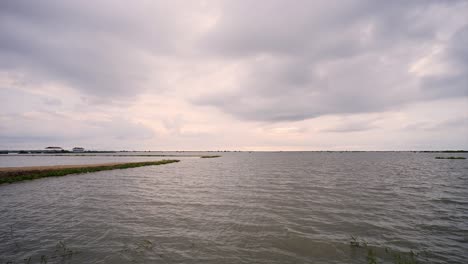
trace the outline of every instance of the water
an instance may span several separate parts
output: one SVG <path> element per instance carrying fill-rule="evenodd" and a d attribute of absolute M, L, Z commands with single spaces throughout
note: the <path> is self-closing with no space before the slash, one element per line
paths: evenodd
<path fill-rule="evenodd" d="M 351 235 L 366 240 L 383 263 L 393 263 L 384 248 L 388 248 L 393 252 L 420 251 L 423 263 L 465 263 L 468 256 L 468 160 L 437 160 L 433 157 L 447 154 L 415 153 L 402 152 L 362 153 L 281 152 L 277 153 L 221 153 L 222 158 L 208 159 L 187 158 L 178 163 L 43 179 L 0 186 L 0 263 L 22 263 L 29 257 L 38 264 L 42 255 L 48 257 L 48 263 L 366 263 L 367 249 L 350 247 Z M 53 257 L 67 251 L 57 245 L 61 240 L 73 253 L 71 257 Z M 71 157 L 49 157 L 51 163 L 61 162 Z"/>
<path fill-rule="evenodd" d="M 198 155 L 203 155 L 199 152 L 121 152 L 116 153 L 103 153 L 91 154 L 87 153 L 79 154 L 16 154 L 0 155 L 0 167 L 12 167 L 35 166 L 67 165 L 98 164 L 120 162 L 132 162 L 153 161 L 156 159 L 180 159 L 193 158 Z"/>

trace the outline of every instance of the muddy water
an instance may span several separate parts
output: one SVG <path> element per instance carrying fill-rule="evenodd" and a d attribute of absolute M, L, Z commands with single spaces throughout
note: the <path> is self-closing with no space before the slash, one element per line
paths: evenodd
<path fill-rule="evenodd" d="M 209 159 L 185 158 L 180 163 L 43 179 L 0 186 L 0 263 L 24 263 L 24 259 L 32 258 L 30 263 L 40 263 L 41 257 L 50 263 L 366 263 L 370 248 L 379 262 L 392 263 L 395 253 L 407 258 L 409 250 L 413 250 L 424 263 L 466 263 L 468 256 L 468 160 L 435 160 L 442 154 L 400 152 L 354 153 L 283 152 L 279 153 L 223 153 L 221 158 Z M 368 243 L 367 247 L 350 247 L 351 235 Z M 63 164 L 68 157 L 49 157 L 48 165 Z"/>

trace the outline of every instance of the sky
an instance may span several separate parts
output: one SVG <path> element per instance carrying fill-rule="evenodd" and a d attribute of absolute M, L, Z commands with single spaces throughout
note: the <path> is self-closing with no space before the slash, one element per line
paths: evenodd
<path fill-rule="evenodd" d="M 1 0 L 0 8 L 0 149 L 42 149 L 50 145 L 71 148 L 77 146 L 95 150 L 255 150 L 263 151 L 340 150 L 419 150 L 468 149 L 468 0 L 440 0 L 316 0 L 267 0 L 197 1 L 193 0 L 143 1 Z"/>

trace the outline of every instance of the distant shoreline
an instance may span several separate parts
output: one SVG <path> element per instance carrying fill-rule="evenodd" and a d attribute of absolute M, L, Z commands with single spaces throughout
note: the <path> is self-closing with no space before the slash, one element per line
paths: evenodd
<path fill-rule="evenodd" d="M 136 162 L 106 163 L 98 164 L 72 165 L 35 166 L 21 167 L 10 167 L 0 168 L 0 184 L 17 182 L 19 181 L 30 180 L 47 177 L 54 177 L 63 176 L 71 174 L 76 174 L 119 169 L 133 168 L 145 166 L 161 165 L 170 163 L 179 162 L 179 160 L 158 160 L 160 161 Z"/>
<path fill-rule="evenodd" d="M 344 153 L 377 152 L 397 152 L 420 153 L 468 153 L 468 150 L 302 150 L 238 150 L 222 150 L 216 151 L 210 150 L 202 151 L 204 150 L 192 151 L 161 151 L 157 150 L 153 151 L 86 151 L 82 152 L 62 151 L 53 151 L 31 150 L 0 150 L 0 156 L 16 156 L 14 155 L 23 156 L 109 156 L 136 157 L 140 156 L 171 157 L 199 157 L 203 155 L 199 154 L 190 154 L 193 153 L 224 153 L 228 152 L 235 153 L 248 153 L 257 152 L 261 153 L 265 152 L 269 153 L 286 152 L 305 152 L 328 153 Z M 165 153 L 182 153 L 180 154 L 136 154 L 134 155 L 126 153 Z M 188 154 L 181 154 L 186 153 Z"/>

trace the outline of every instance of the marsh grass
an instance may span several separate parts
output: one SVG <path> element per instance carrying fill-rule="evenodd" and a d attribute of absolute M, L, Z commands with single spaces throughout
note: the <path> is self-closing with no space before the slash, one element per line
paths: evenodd
<path fill-rule="evenodd" d="M 434 158 L 437 159 L 466 159 L 465 157 L 455 156 L 443 157 L 445 156 L 438 156 Z"/>
<path fill-rule="evenodd" d="M 217 158 L 222 156 L 217 155 L 213 155 L 209 156 L 211 155 L 205 155 L 207 156 L 202 156 L 199 158 Z"/>
<path fill-rule="evenodd" d="M 365 240 L 357 238 L 353 236 L 351 236 L 350 246 L 356 248 L 360 248 L 367 247 L 368 244 L 367 243 Z"/>
<path fill-rule="evenodd" d="M 367 260 L 368 264 L 377 264 L 377 258 L 376 254 L 372 248 L 369 248 L 367 252 Z"/>
<path fill-rule="evenodd" d="M 418 260 L 420 254 L 413 251 L 405 252 L 400 252 L 392 250 L 387 247 L 383 250 L 378 247 L 369 245 L 369 243 L 363 239 L 361 239 L 351 236 L 350 247 L 361 252 L 364 256 L 365 253 L 367 264 L 387 263 L 392 260 L 394 264 L 414 264 L 423 263 Z"/>
<path fill-rule="evenodd" d="M 70 263 L 73 256 L 79 253 L 79 252 L 68 247 L 63 241 L 59 241 L 55 247 L 55 250 L 49 254 L 43 254 L 39 256 L 38 255 L 34 256 L 28 256 L 22 259 L 22 261 L 16 261 L 10 260 L 5 263 L 7 264 L 17 264 L 21 263 L 26 264 L 41 263 L 39 264 L 58 263 Z"/>
<path fill-rule="evenodd" d="M 109 170 L 122 169 L 133 168 L 145 166 L 159 165 L 172 163 L 180 161 L 178 160 L 162 160 L 158 161 L 138 162 L 117 164 L 113 165 L 102 165 L 87 167 L 65 168 L 37 170 L 23 171 L 13 171 L 3 172 L 0 176 L 0 184 L 17 182 L 19 181 L 30 180 L 47 177 L 56 177 L 63 176 L 71 174 L 79 174 L 86 173 Z"/>

